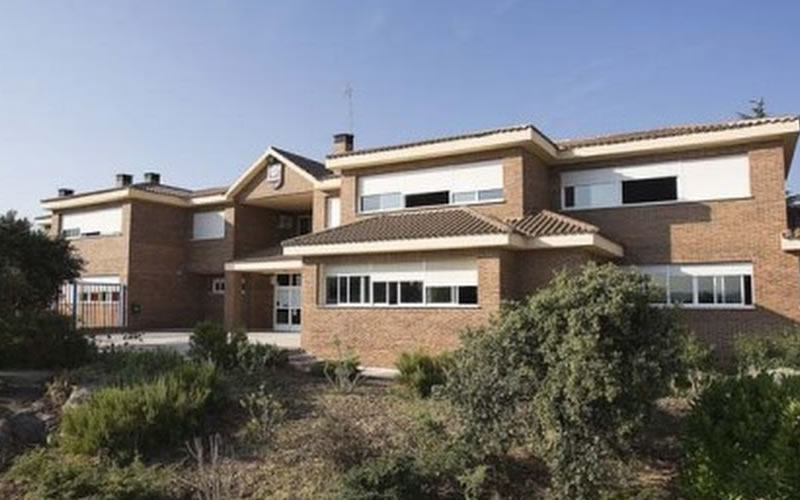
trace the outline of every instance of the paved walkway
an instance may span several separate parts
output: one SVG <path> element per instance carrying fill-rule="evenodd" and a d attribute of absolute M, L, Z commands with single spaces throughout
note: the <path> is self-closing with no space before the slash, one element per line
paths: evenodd
<path fill-rule="evenodd" d="M 182 353 L 188 352 L 191 330 L 179 331 L 157 331 L 138 333 L 134 336 L 126 334 L 101 334 L 95 337 L 98 347 L 106 347 L 112 345 L 121 346 L 125 345 L 143 348 L 170 348 Z M 282 348 L 293 349 L 299 348 L 300 344 L 299 333 L 285 332 L 247 332 L 248 339 L 254 343 L 272 344 Z"/>

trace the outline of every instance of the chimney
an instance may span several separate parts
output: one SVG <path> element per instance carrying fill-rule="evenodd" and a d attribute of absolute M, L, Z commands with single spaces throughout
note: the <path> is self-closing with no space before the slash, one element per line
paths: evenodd
<path fill-rule="evenodd" d="M 122 187 L 131 186 L 133 179 L 132 175 L 124 173 L 116 174 L 116 187 Z"/>
<path fill-rule="evenodd" d="M 65 188 L 59 188 L 58 191 L 58 197 L 66 197 L 71 196 L 75 193 L 73 189 Z"/>
<path fill-rule="evenodd" d="M 353 151 L 354 147 L 354 135 L 351 133 L 340 133 L 333 136 L 333 149 L 332 153 L 335 154 L 347 153 Z"/>
<path fill-rule="evenodd" d="M 155 184 L 159 184 L 160 182 L 160 174 L 155 172 L 147 172 L 145 173 L 144 174 L 144 180 L 146 183 Z"/>

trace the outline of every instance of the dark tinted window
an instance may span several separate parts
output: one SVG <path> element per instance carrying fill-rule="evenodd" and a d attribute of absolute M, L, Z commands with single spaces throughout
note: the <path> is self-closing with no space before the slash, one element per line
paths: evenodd
<path fill-rule="evenodd" d="M 389 304 L 398 304 L 398 284 L 399 283 L 395 282 L 388 283 L 389 291 Z"/>
<path fill-rule="evenodd" d="M 575 189 L 572 185 L 564 188 L 564 207 L 575 207 Z"/>
<path fill-rule="evenodd" d="M 435 205 L 449 204 L 449 191 L 440 191 L 438 192 L 434 192 L 406 195 L 405 198 L 405 205 L 407 208 L 411 207 L 415 207 Z"/>
<path fill-rule="evenodd" d="M 326 280 L 326 290 L 327 288 L 326 297 L 326 304 L 335 304 L 338 302 L 337 287 L 337 277 L 328 277 Z"/>
<path fill-rule="evenodd" d="M 400 287 L 401 303 L 421 303 L 423 300 L 423 284 L 419 281 L 412 282 L 401 282 Z"/>
<path fill-rule="evenodd" d="M 458 304 L 478 304 L 477 287 L 475 286 L 460 286 L 458 296 L 459 299 Z"/>
<path fill-rule="evenodd" d="M 387 303 L 387 282 L 375 282 L 373 285 L 373 301 L 376 303 Z"/>
<path fill-rule="evenodd" d="M 677 177 L 663 177 L 663 178 L 623 181 L 622 186 L 623 204 L 641 203 L 676 200 L 677 198 Z"/>
<path fill-rule="evenodd" d="M 753 305 L 752 296 L 752 279 L 750 275 L 746 275 L 742 278 L 744 278 L 744 303 L 747 305 Z"/>

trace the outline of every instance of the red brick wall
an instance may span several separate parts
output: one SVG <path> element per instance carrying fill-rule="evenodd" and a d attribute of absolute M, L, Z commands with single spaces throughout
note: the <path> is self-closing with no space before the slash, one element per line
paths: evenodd
<path fill-rule="evenodd" d="M 797 257 L 780 249 L 780 234 L 786 227 L 786 210 L 784 190 L 784 154 L 781 144 L 773 143 L 660 157 L 632 158 L 629 163 L 672 158 L 693 158 L 712 155 L 747 152 L 750 158 L 752 197 L 747 199 L 696 203 L 680 203 L 665 205 L 572 211 L 567 214 L 598 225 L 604 234 L 625 247 L 624 264 L 701 263 L 748 261 L 754 264 L 755 311 L 682 311 L 681 315 L 692 329 L 726 350 L 735 332 L 755 332 L 786 327 L 791 321 L 800 321 L 800 270 Z M 555 169 L 551 175 L 552 205 L 558 208 L 559 176 Z M 586 168 L 580 165 L 573 168 Z"/>

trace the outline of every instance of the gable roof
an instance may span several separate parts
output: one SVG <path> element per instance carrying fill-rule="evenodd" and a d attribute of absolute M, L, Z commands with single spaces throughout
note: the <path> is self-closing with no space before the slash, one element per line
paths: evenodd
<path fill-rule="evenodd" d="M 518 218 L 506 220 L 513 230 L 530 237 L 561 235 L 600 233 L 598 227 L 575 218 L 556 213 L 549 210 L 541 210 L 541 211 Z"/>
<path fill-rule="evenodd" d="M 250 183 L 262 169 L 266 167 L 268 158 L 272 157 L 280 161 L 288 168 L 292 168 L 299 174 L 315 186 L 318 186 L 322 181 L 334 176 L 334 173 L 329 170 L 322 164 L 309 158 L 274 147 L 269 147 L 225 192 L 225 197 L 230 200 Z"/>

